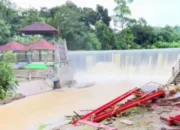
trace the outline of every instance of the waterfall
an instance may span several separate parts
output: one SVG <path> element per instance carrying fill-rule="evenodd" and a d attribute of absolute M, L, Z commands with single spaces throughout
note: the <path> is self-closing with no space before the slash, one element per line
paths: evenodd
<path fill-rule="evenodd" d="M 169 77 L 170 77 L 172 72 L 172 68 L 178 60 L 180 56 L 180 48 L 175 48 L 177 49 L 157 49 L 135 50 L 120 50 L 98 51 L 80 51 L 68 52 L 68 57 L 70 61 L 75 72 L 77 78 L 83 80 L 89 80 L 100 81 L 104 82 L 106 81 L 115 80 L 114 81 L 131 79 L 136 80 L 136 79 L 141 80 L 152 80 L 156 81 L 163 80 L 163 82 L 167 81 Z"/>

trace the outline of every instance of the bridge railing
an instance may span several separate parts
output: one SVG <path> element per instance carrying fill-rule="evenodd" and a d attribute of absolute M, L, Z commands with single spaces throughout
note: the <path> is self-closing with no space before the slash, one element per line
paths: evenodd
<path fill-rule="evenodd" d="M 180 60 L 174 65 L 176 66 L 172 67 L 172 75 L 170 79 L 168 80 L 168 84 L 173 82 L 174 78 L 177 76 L 180 71 Z"/>

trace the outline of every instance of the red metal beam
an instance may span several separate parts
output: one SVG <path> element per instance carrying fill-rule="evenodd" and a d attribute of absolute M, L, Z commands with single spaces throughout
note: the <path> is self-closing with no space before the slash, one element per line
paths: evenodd
<path fill-rule="evenodd" d="M 180 115 L 178 115 L 178 116 L 166 118 L 162 117 L 160 117 L 160 121 L 161 120 L 167 123 L 169 126 L 176 125 L 180 126 Z"/>
<path fill-rule="evenodd" d="M 133 93 L 139 91 L 137 90 L 141 90 L 139 88 L 135 88 L 131 90 L 120 96 L 113 100 L 109 102 L 97 109 L 86 115 L 81 118 L 81 120 L 87 120 L 94 115 L 96 115 L 103 112 L 104 111 L 113 106 L 119 102 L 123 100 L 133 94 Z M 74 125 L 77 125 L 75 124 L 79 121 L 77 120 L 72 123 Z"/>
<path fill-rule="evenodd" d="M 114 110 L 116 111 L 112 110 L 106 113 L 96 117 L 93 119 L 93 122 L 99 122 L 111 116 L 113 116 L 117 114 L 121 113 L 129 109 L 139 105 L 140 104 L 144 104 L 153 99 L 157 99 L 156 98 L 161 96 L 165 94 L 164 90 L 159 90 L 156 92 L 152 93 L 148 95 L 133 101 L 127 103 L 120 107 L 118 108 L 120 109 Z"/>

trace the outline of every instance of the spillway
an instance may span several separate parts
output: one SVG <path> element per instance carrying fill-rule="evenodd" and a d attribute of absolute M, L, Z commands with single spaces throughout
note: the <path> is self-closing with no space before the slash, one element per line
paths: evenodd
<path fill-rule="evenodd" d="M 146 81 L 151 80 L 162 82 L 166 82 L 171 75 L 172 73 L 172 66 L 174 66 L 176 62 L 180 59 L 180 48 L 175 48 L 177 49 L 163 49 L 129 50 L 121 50 L 99 51 L 82 51 L 68 52 L 68 57 L 71 63 L 74 70 L 76 79 L 81 80 L 90 80 L 98 82 L 125 80 L 142 80 Z"/>

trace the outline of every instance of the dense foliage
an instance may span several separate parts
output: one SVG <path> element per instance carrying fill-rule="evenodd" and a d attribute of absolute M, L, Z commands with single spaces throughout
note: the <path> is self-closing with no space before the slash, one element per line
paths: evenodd
<path fill-rule="evenodd" d="M 144 18 L 137 19 L 131 19 L 131 11 L 128 5 L 134 0 L 113 0 L 116 4 L 114 11 L 114 16 L 110 17 L 107 9 L 98 4 L 95 10 L 91 8 L 84 7 L 84 8 L 79 7 L 70 1 L 68 1 L 63 5 L 54 7 L 49 9 L 44 7 L 39 10 L 33 8 L 27 9 L 20 9 L 18 8 L 8 0 L 0 0 L 0 43 L 1 45 L 13 40 L 26 44 L 36 41 L 41 37 L 37 36 L 17 36 L 17 29 L 36 22 L 44 22 L 51 25 L 60 30 L 60 37 L 67 40 L 68 49 L 73 50 L 98 50 L 121 49 L 130 49 L 153 48 L 161 48 L 180 47 L 180 26 L 170 27 L 172 26 L 160 27 L 153 27 L 148 24 Z M 117 29 L 112 29 L 110 25 L 114 22 Z"/>
<path fill-rule="evenodd" d="M 16 62 L 16 60 L 15 56 L 12 51 L 11 51 L 4 53 L 2 56 L 2 61 L 7 63 L 12 64 Z"/>
<path fill-rule="evenodd" d="M 0 56 L 0 78 L 1 76 L 0 81 L 0 100 L 4 99 L 5 98 L 10 95 L 12 95 L 14 89 L 16 88 L 17 84 L 17 80 L 16 80 L 13 68 L 13 64 L 14 64 L 16 60 L 14 54 L 10 51 L 8 52 L 7 52 Z"/>
<path fill-rule="evenodd" d="M 14 75 L 14 71 L 11 64 L 10 64 L 6 62 L 0 62 L 0 78 L 1 76 L 0 81 L 0 99 L 4 99 L 9 92 L 13 92 L 11 91 L 14 90 L 17 85 L 17 83 L 16 79 Z"/>

